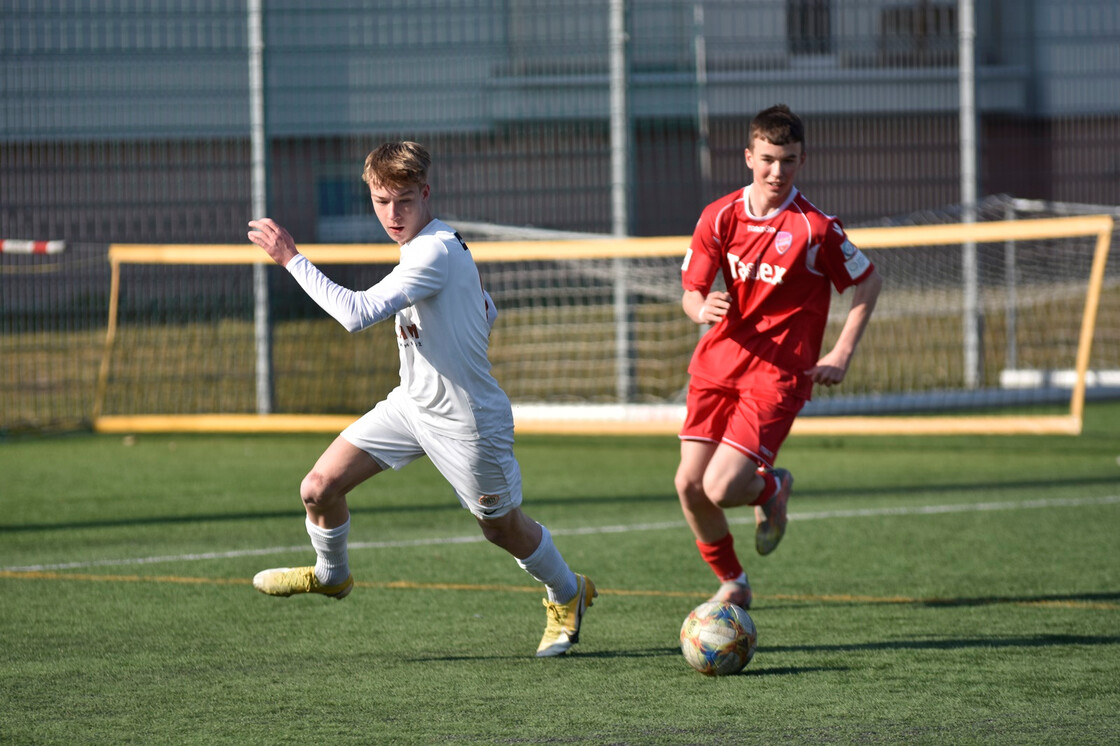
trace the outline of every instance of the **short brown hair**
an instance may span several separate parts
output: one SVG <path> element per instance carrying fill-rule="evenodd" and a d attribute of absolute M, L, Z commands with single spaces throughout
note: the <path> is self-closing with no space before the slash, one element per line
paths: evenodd
<path fill-rule="evenodd" d="M 431 164 L 431 156 L 423 146 L 415 142 L 403 141 L 382 144 L 368 154 L 365 160 L 362 178 L 369 186 L 377 185 L 395 188 L 405 188 L 415 186 L 424 186 L 427 182 L 427 171 Z"/>
<path fill-rule="evenodd" d="M 759 112 L 751 122 L 750 131 L 750 143 L 759 138 L 774 145 L 782 146 L 805 142 L 804 126 L 799 117 L 785 104 L 779 104 Z"/>

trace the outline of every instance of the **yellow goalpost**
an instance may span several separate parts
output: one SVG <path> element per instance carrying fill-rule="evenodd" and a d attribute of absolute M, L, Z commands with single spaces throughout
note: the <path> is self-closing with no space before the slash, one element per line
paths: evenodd
<path fill-rule="evenodd" d="M 608 302 L 575 300 L 556 321 L 541 321 L 568 293 L 574 298 L 588 287 L 600 288 L 630 277 L 629 293 L 646 298 L 627 313 L 649 339 L 633 345 L 626 365 L 665 388 L 679 387 L 695 332 L 679 311 L 679 264 L 690 238 L 674 237 L 492 242 L 470 242 L 471 251 L 486 277 L 486 265 L 501 266 L 512 317 L 509 348 L 499 352 L 497 366 L 508 372 L 499 378 L 508 391 L 521 378 L 543 378 L 570 364 L 569 378 L 584 379 L 580 366 L 595 371 L 616 353 L 601 350 L 591 323 L 619 323 Z M 1065 334 L 1076 337 L 1068 410 L 1061 414 L 1015 413 L 977 414 L 911 413 L 802 416 L 796 422 L 793 433 L 839 435 L 1080 433 L 1095 332 L 1114 224 L 1111 216 L 1098 215 L 961 224 L 858 228 L 847 232 L 885 270 L 898 258 L 899 282 L 885 271 L 884 298 L 901 308 L 900 317 L 915 314 L 907 306 L 928 295 L 935 314 L 940 298 L 958 298 L 951 272 L 958 272 L 956 253 L 921 254 L 924 247 L 955 248 L 1003 243 L 1034 248 L 1040 284 L 1053 269 L 1046 264 L 1058 251 L 1081 255 L 1089 270 L 1061 285 L 1079 288 L 1080 323 Z M 111 279 L 108 322 L 92 418 L 94 431 L 108 433 L 175 432 L 338 432 L 365 410 L 330 413 L 292 412 L 257 414 L 244 405 L 241 411 L 176 411 L 158 400 L 132 409 L 129 391 L 147 387 L 145 368 L 157 368 L 162 353 L 152 353 L 118 377 L 133 347 L 147 343 L 138 337 L 121 345 L 122 299 L 134 285 L 122 277 L 122 267 L 147 265 L 172 274 L 183 267 L 249 267 L 267 258 L 250 245 L 114 245 L 109 248 Z M 642 392 L 642 402 L 610 401 L 607 394 L 591 393 L 583 403 L 570 393 L 520 393 L 511 390 L 518 432 L 588 434 L 676 434 L 684 407 L 667 394 Z M 399 257 L 396 245 L 306 245 L 300 250 L 318 265 L 394 265 Z M 539 262 L 554 267 L 572 264 L 571 287 L 551 288 L 548 303 L 520 295 L 523 280 Z M 900 367 L 898 357 L 924 354 L 913 330 L 928 322 L 919 319 L 895 333 L 914 347 L 882 352 L 881 368 Z M 184 352 L 174 374 L 181 387 L 222 386 L 221 371 L 191 379 L 192 353 Z M 1001 303 L 1022 302 L 1023 289 L 1011 285 L 991 289 Z M 528 358 L 540 347 L 569 349 L 568 359 L 543 357 L 539 363 Z M 148 280 L 157 294 L 173 295 L 178 282 L 158 276 Z M 565 328 L 578 326 L 584 347 L 564 347 Z M 924 265 L 937 265 L 937 288 L 923 286 Z M 1013 344 L 1016 319 L 995 312 Z M 203 292 L 206 280 L 196 280 L 188 293 Z M 877 312 L 863 344 L 876 335 Z M 621 336 L 610 329 L 601 332 L 603 341 Z M 878 384 L 872 379 L 864 384 L 872 397 Z M 661 362 L 667 371 L 645 372 Z M 1074 248 L 1064 248 L 1070 239 L 1081 240 Z M 199 408 L 211 407 L 200 394 Z M 862 348 L 855 365 L 863 365 Z M 179 326 L 193 325 L 186 316 Z M 1054 313 L 1045 307 L 1034 314 Z"/>

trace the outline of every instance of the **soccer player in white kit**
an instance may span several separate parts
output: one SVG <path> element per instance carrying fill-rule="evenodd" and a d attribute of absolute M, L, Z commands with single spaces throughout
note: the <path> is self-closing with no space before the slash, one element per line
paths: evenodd
<path fill-rule="evenodd" d="M 521 567 L 545 586 L 547 625 L 535 655 L 542 657 L 561 655 L 577 642 L 583 615 L 598 593 L 589 577 L 572 572 L 553 543 L 549 531 L 522 512 L 521 474 L 513 451 L 514 426 L 510 401 L 490 372 L 487 341 L 497 313 L 466 245 L 454 230 L 432 216 L 427 172 L 432 160 L 424 147 L 414 142 L 385 143 L 367 155 L 363 172 L 377 217 L 392 240 L 400 245 L 400 262 L 387 277 L 364 291 L 353 291 L 334 283 L 298 251 L 289 233 L 270 218 L 251 221 L 248 238 L 288 271 L 310 297 L 352 333 L 393 317 L 400 356 L 401 383 L 382 402 L 343 431 L 325 451 L 301 483 L 300 494 L 306 510 L 306 527 L 316 554 L 315 566 L 263 570 L 252 579 L 256 589 L 275 597 L 312 592 L 341 600 L 350 593 L 355 583 L 349 570 L 347 543 L 350 524 L 347 494 L 357 485 L 388 468 L 398 470 L 425 454 L 453 487 L 462 505 L 473 513 L 487 540 L 511 553 Z"/>

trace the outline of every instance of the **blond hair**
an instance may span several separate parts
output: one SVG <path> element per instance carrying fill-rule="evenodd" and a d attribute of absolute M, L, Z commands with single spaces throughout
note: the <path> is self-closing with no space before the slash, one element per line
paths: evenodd
<path fill-rule="evenodd" d="M 399 189 L 425 185 L 427 181 L 427 171 L 431 164 L 431 156 L 423 146 L 414 142 L 402 141 L 382 144 L 368 154 L 365 160 L 362 177 L 363 181 L 371 186 L 375 185 Z"/>

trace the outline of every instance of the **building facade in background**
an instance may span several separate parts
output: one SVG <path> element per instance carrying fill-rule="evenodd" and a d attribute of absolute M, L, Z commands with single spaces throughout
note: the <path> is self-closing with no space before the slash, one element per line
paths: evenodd
<path fill-rule="evenodd" d="M 383 241 L 359 174 L 364 154 L 384 139 L 420 139 L 434 151 L 435 210 L 447 220 L 605 233 L 611 230 L 609 2 L 585 0 L 353 0 L 312 7 L 294 0 L 264 0 L 264 21 L 269 210 L 303 242 Z M 853 224 L 953 206 L 961 201 L 957 0 L 627 0 L 630 232 L 635 235 L 687 235 L 702 204 L 749 181 L 742 157 L 748 121 L 761 108 L 783 101 L 806 118 L 810 159 L 802 182 L 820 206 Z M 251 210 L 248 15 L 245 0 L 195 0 L 151 2 L 7 2 L 0 12 L 0 237 L 79 242 L 242 242 Z M 980 194 L 1097 204 L 1120 204 L 1120 5 L 1113 0 L 976 0 L 976 85 L 980 140 Z"/>

